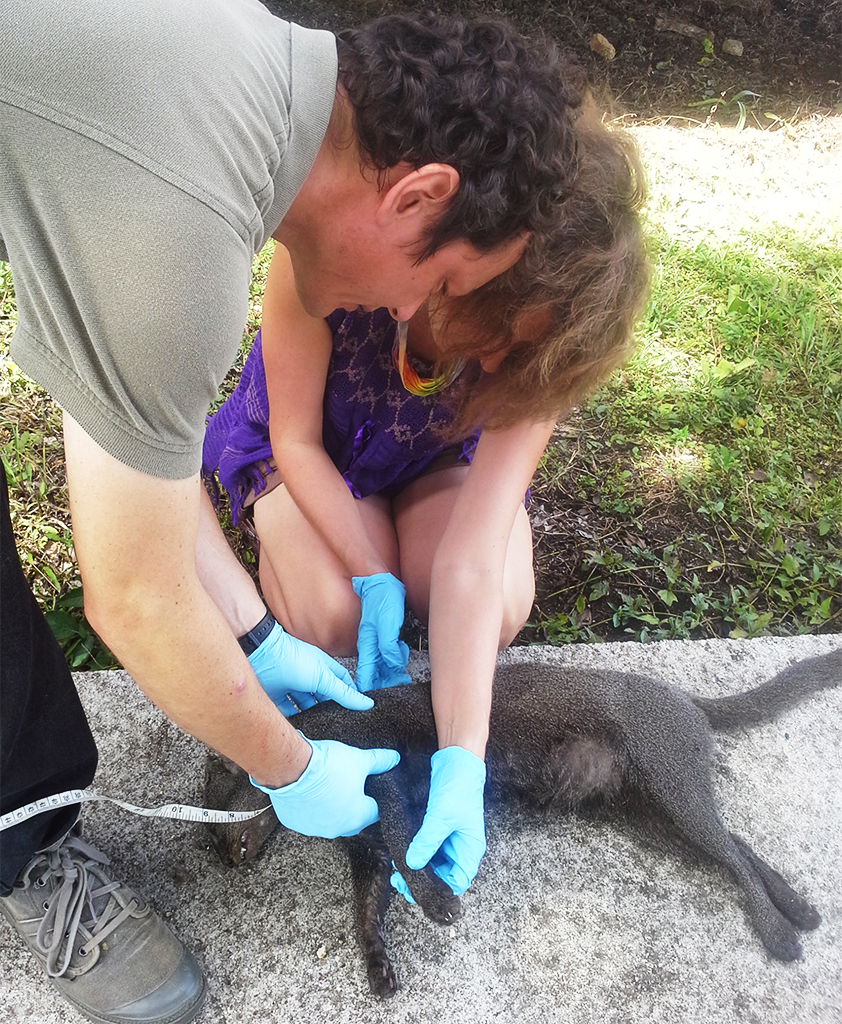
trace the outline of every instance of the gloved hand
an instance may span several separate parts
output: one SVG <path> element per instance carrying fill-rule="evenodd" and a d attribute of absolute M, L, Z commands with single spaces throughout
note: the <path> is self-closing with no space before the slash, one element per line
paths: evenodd
<path fill-rule="evenodd" d="M 321 649 L 289 635 L 277 621 L 270 632 L 248 659 L 262 687 L 281 712 L 287 717 L 322 700 L 333 700 L 345 707 L 354 710 L 369 710 L 373 705 L 373 700 L 358 691 L 349 672 Z"/>
<path fill-rule="evenodd" d="M 331 740 L 307 740 L 313 750 L 310 761 L 302 774 L 295 782 L 277 789 L 265 787 L 250 779 L 254 786 L 269 796 L 276 814 L 284 826 L 303 835 L 331 838 L 354 835 L 380 818 L 375 800 L 363 793 L 368 774 L 379 774 L 390 770 L 400 761 L 398 751 L 383 748 L 361 749 Z"/>
<path fill-rule="evenodd" d="M 426 814 L 421 827 L 406 852 L 406 864 L 413 870 L 420 870 L 429 862 L 438 875 L 457 896 L 467 890 L 476 874 L 486 848 L 483 795 L 487 769 L 483 760 L 459 746 L 450 746 L 437 751 L 431 759 L 431 782 Z M 393 881 L 394 887 L 401 893 L 402 888 Z"/>
<path fill-rule="evenodd" d="M 383 687 L 411 683 L 411 678 L 405 671 L 409 654 L 408 646 L 397 638 L 404 620 L 405 587 L 392 573 L 379 573 L 369 576 L 352 576 L 352 587 L 361 600 L 361 617 L 358 633 L 358 660 L 355 678 L 357 688 L 362 692 Z"/>
<path fill-rule="evenodd" d="M 390 885 L 409 903 L 415 906 L 416 902 L 412 896 L 407 884 L 405 880 L 398 870 L 393 860 L 392 865 L 393 871 L 390 877 Z"/>

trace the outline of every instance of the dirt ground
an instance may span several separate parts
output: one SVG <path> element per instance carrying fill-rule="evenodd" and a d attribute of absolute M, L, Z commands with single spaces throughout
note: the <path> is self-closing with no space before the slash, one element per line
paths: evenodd
<path fill-rule="evenodd" d="M 614 115 L 627 114 L 642 118 L 681 114 L 704 119 L 709 108 L 704 101 L 723 96 L 727 99 L 746 91 L 749 120 L 768 127 L 767 111 L 785 119 L 802 118 L 816 112 L 842 111 L 842 2 L 836 0 L 600 0 L 462 0 L 458 5 L 439 0 L 263 0 L 278 15 L 311 26 L 338 30 L 380 13 L 426 9 L 505 16 L 526 30 L 538 26 L 570 51 L 587 70 L 601 103 Z M 610 61 L 591 48 L 591 40 L 599 33 L 615 51 Z M 734 105 L 717 113 L 720 118 L 736 119 L 739 109 Z"/>

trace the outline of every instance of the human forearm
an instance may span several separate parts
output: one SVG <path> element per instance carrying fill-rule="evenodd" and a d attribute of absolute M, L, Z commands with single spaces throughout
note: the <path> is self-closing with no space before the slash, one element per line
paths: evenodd
<path fill-rule="evenodd" d="M 273 805 L 281 821 L 316 835 L 352 834 L 377 820 L 376 803 L 363 792 L 368 773 L 387 770 L 397 761 L 396 753 L 356 751 L 341 744 L 312 746 L 291 727 L 260 686 L 229 625 L 200 582 L 195 568 L 200 514 L 200 483 L 197 475 L 180 481 L 151 477 L 119 462 L 97 445 L 70 417 L 65 416 L 65 448 L 75 547 L 83 580 L 88 618 L 151 699 L 180 726 L 243 766 L 257 783 L 271 788 Z M 361 696 L 340 681 L 340 688 L 354 692 L 357 707 Z"/>
<path fill-rule="evenodd" d="M 552 423 L 519 425 L 506 431 L 483 431 L 476 453 L 434 557 L 430 588 L 430 648 L 435 712 L 440 744 L 455 743 L 480 754 L 486 742 L 493 676 L 499 648 L 511 642 L 525 620 L 534 598 L 531 531 L 522 498 L 552 429 Z"/>
<path fill-rule="evenodd" d="M 292 473 L 284 498 L 288 510 L 296 509 L 292 522 L 306 521 L 305 535 L 327 572 L 320 578 L 329 580 L 323 596 L 313 590 L 305 604 L 305 618 L 297 618 L 287 605 L 290 625 L 334 653 L 357 652 L 355 683 L 360 692 L 411 681 L 405 671 L 409 648 L 398 639 L 405 615 L 405 587 L 397 577 L 397 549 L 383 499 L 355 500 L 332 463 L 322 478 L 319 471 L 305 472 L 303 459 L 298 473 Z M 268 506 L 257 511 L 256 522 L 268 559 L 284 573 L 282 550 L 286 542 L 281 518 L 272 519 Z M 334 611 L 334 634 L 323 626 L 325 605 Z M 322 448 L 307 461 L 317 464 L 327 458 Z M 333 501 L 329 483 L 338 484 L 339 493 Z M 290 589 L 297 587 L 295 577 L 287 574 Z M 292 461 L 298 453 L 293 445 Z"/>
<path fill-rule="evenodd" d="M 533 586 L 523 587 L 523 579 L 531 577 L 531 537 L 521 498 L 550 429 L 549 425 L 494 433 L 484 432 L 434 555 L 430 580 L 429 615 L 432 696 L 439 748 L 431 760 L 430 796 L 422 825 L 406 852 L 406 861 L 414 870 L 433 862 L 435 872 L 457 893 L 467 889 L 475 875 L 485 849 L 484 817 L 485 751 L 488 737 L 493 680 L 499 644 L 508 642 L 512 634 L 513 591 L 526 593 L 531 604 Z"/>
<path fill-rule="evenodd" d="M 494 575 L 493 570 L 471 571 L 457 564 L 453 575 L 447 572 L 447 562 L 434 566 L 431 597 L 430 642 L 433 705 L 439 748 L 431 758 L 430 792 L 423 823 L 406 851 L 406 865 L 417 871 L 432 862 L 435 873 L 457 894 L 466 891 L 475 876 L 486 847 L 484 824 L 485 751 L 488 734 L 492 684 L 502 603 L 481 599 Z"/>
<path fill-rule="evenodd" d="M 281 715 L 260 687 L 245 657 L 220 614 L 198 583 L 192 586 L 186 582 L 176 586 L 178 598 L 166 592 L 147 593 L 138 585 L 126 588 L 120 597 L 94 592 L 93 602 L 103 610 L 94 614 L 95 626 L 147 696 L 183 729 L 239 764 L 263 785 L 282 786 L 298 778 L 309 760 L 310 747 Z"/>
<path fill-rule="evenodd" d="M 70 417 L 65 416 L 64 429 L 74 542 L 85 591 L 85 609 L 90 622 L 152 700 L 185 729 L 230 757 L 263 781 L 281 783 L 296 778 L 306 764 L 309 749 L 262 692 L 230 628 L 198 580 L 196 569 L 200 484 L 197 477 L 175 481 L 150 477 L 118 462 L 97 445 Z"/>
<path fill-rule="evenodd" d="M 434 567 L 431 589 L 429 640 L 433 704 L 439 748 L 458 745 L 483 758 L 488 736 L 492 684 L 498 650 L 502 615 L 502 588 L 500 574 L 487 566 L 472 568 L 462 564 L 449 566 Z"/>
<path fill-rule="evenodd" d="M 259 622 L 265 613 L 265 606 L 252 579 L 227 542 L 208 494 L 203 487 L 200 492 L 199 526 L 196 547 L 196 570 L 201 584 L 222 614 L 234 636 L 242 636 Z"/>
<path fill-rule="evenodd" d="M 370 575 L 386 568 L 366 532 L 354 498 L 323 446 L 323 411 L 325 390 L 333 348 L 332 332 L 324 319 L 311 317 L 301 306 L 288 253 L 280 244 L 276 249 L 267 278 L 263 309 L 262 350 L 269 407 L 269 431 L 272 451 L 285 487 L 300 511 L 343 565 L 349 579 L 355 575 Z"/>
<path fill-rule="evenodd" d="M 148 595 L 142 615 L 125 618 L 139 592 L 135 586 L 127 602 L 111 605 L 112 611 L 104 617 L 118 641 L 112 645 L 143 689 L 174 721 L 245 768 L 255 784 L 268 793 L 278 818 L 287 827 L 312 836 L 354 835 L 378 818 L 376 802 L 364 792 L 368 774 L 390 770 L 399 760 L 397 752 L 381 749 L 358 749 L 338 742 L 318 740 L 310 744 L 292 729 L 262 690 L 216 608 L 198 583 L 192 587 L 183 587 L 175 610 L 169 594 Z M 181 627 L 190 624 L 193 637 L 208 637 L 203 643 L 184 635 Z"/>
<path fill-rule="evenodd" d="M 365 527 L 357 502 L 340 473 L 320 444 L 303 443 L 272 435 L 273 450 L 285 485 L 291 497 L 309 523 L 319 534 L 344 567 L 349 580 L 355 576 L 367 576 L 389 571 L 384 559 L 373 543 Z"/>

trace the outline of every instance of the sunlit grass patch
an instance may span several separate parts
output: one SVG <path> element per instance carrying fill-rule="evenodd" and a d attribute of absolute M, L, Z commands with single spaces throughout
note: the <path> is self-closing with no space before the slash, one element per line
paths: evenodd
<path fill-rule="evenodd" d="M 565 587 L 561 611 L 554 606 L 552 581 L 547 582 L 542 630 L 551 639 L 572 639 L 629 633 L 640 638 L 796 632 L 838 626 L 842 613 L 842 315 L 839 300 L 842 253 L 784 235 L 754 239 L 745 248 L 703 243 L 687 248 L 660 233 L 654 238 L 655 282 L 637 353 L 578 415 L 575 442 L 568 431 L 546 455 L 538 497 L 577 506 L 577 515 L 591 523 L 592 546 L 578 549 L 577 581 Z"/>

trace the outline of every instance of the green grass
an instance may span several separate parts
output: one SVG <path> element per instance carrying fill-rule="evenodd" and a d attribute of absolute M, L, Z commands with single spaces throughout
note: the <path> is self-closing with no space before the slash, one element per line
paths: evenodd
<path fill-rule="evenodd" d="M 799 632 L 839 628 L 842 617 L 842 313 L 842 253 L 781 232 L 740 240 L 739 247 L 679 244 L 656 230 L 652 241 L 656 279 L 637 354 L 581 412 L 573 437 L 561 438 L 545 456 L 539 487 L 554 501 L 562 490 L 601 524 L 602 539 L 586 551 L 562 594 L 545 587 L 542 630 L 549 639 L 562 640 L 627 635 L 641 639 Z"/>

